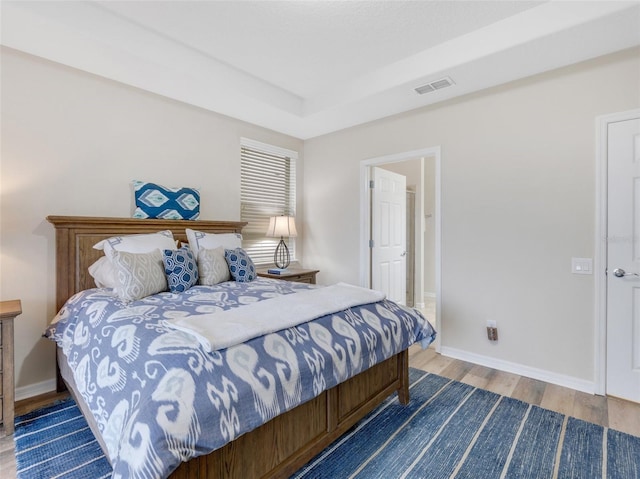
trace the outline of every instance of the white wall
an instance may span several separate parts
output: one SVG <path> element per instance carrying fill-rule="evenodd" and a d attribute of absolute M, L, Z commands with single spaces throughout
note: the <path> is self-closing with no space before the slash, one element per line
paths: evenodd
<path fill-rule="evenodd" d="M 300 140 L 126 86 L 6 48 L 1 48 L 2 120 L 0 222 L 0 298 L 4 300 L 18 298 L 22 300 L 23 314 L 15 320 L 16 384 L 19 396 L 42 392 L 38 389 L 54 382 L 54 345 L 40 336 L 55 313 L 55 253 L 54 228 L 44 219 L 48 215 L 75 215 L 129 217 L 132 211 L 131 179 L 149 180 L 170 186 L 193 186 L 201 189 L 201 219 L 239 220 L 240 211 L 240 181 L 239 143 L 242 136 L 301 152 L 304 144 Z M 300 231 L 304 231 L 301 201 L 298 206 Z M 304 173 L 302 153 L 298 165 L 299 179 Z M 301 183 L 298 187 L 299 197 L 303 198 L 304 190 Z"/>
<path fill-rule="evenodd" d="M 152 180 L 172 186 L 188 185 L 202 188 L 202 219 L 237 219 L 239 215 L 239 137 L 248 137 L 305 153 L 300 163 L 298 217 L 304 251 L 303 266 L 320 268 L 319 282 L 359 281 L 359 163 L 364 159 L 436 146 L 442 146 L 442 347 L 515 363 L 586 381 L 593 381 L 593 277 L 570 274 L 570 258 L 594 256 L 594 122 L 595 116 L 640 107 L 640 49 L 631 50 L 304 142 L 277 133 L 4 48 L 1 52 L 2 107 L 0 201 L 0 299 L 22 298 L 24 312 L 16 321 L 16 378 L 19 391 L 54 379 L 53 345 L 39 337 L 55 313 L 54 231 L 44 218 L 48 215 L 130 216 L 131 207 L 130 181 L 135 178 Z M 501 338 L 497 344 L 488 343 L 483 332 L 486 319 L 497 319 Z"/>
<path fill-rule="evenodd" d="M 442 350 L 455 351 L 542 371 L 588 386 L 594 379 L 594 277 L 570 274 L 571 257 L 594 257 L 594 220 L 595 116 L 640 107 L 640 50 L 633 49 L 501 86 L 461 98 L 305 141 L 305 215 L 309 220 L 305 245 L 305 262 L 321 268 L 320 282 L 359 281 L 359 170 L 360 160 L 436 146 L 442 147 Z M 486 339 L 485 326 L 488 319 L 497 321 L 501 340 L 493 344 Z"/>

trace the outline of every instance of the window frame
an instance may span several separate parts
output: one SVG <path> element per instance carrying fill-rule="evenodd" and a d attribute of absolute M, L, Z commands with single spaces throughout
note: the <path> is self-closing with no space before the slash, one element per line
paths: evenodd
<path fill-rule="evenodd" d="M 249 222 L 243 231 L 243 247 L 257 265 L 266 265 L 273 264 L 273 255 L 280 238 L 267 237 L 266 233 L 270 216 L 287 215 L 296 217 L 297 199 L 297 168 L 298 152 L 247 138 L 240 138 L 240 179 L 241 183 L 240 200 L 240 220 Z M 272 179 L 282 174 L 283 168 L 288 179 L 288 183 L 284 185 L 271 181 L 274 186 L 273 190 L 264 190 L 272 201 L 264 201 L 264 196 L 258 187 L 254 185 L 247 190 L 248 185 L 251 181 L 251 174 L 255 175 L 260 173 L 260 165 L 256 166 L 260 161 L 260 156 L 264 156 L 265 162 L 273 162 L 274 167 Z M 285 238 L 293 262 L 297 260 L 296 249 L 296 238 Z M 282 161 L 288 163 L 283 167 L 276 164 Z M 245 149 L 254 154 L 245 156 Z M 245 162 L 254 163 L 247 172 L 249 166 Z M 266 170 L 271 169 L 265 165 Z"/>

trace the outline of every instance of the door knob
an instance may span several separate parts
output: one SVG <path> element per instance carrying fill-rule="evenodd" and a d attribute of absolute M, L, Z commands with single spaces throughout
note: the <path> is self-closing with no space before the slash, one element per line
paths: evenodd
<path fill-rule="evenodd" d="M 400 256 L 402 257 L 406 256 L 407 252 L 405 251 L 404 250 Z"/>
<path fill-rule="evenodd" d="M 614 277 L 615 276 L 619 278 L 627 276 L 640 276 L 636 273 L 629 273 L 625 272 L 625 270 L 621 268 L 617 268 L 613 270 Z"/>

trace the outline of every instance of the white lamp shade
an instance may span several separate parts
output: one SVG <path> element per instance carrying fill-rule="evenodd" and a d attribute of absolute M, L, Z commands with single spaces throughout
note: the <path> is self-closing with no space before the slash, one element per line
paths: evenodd
<path fill-rule="evenodd" d="M 275 216 L 270 218 L 269 225 L 266 236 L 271 237 L 297 237 L 297 232 L 295 224 L 295 218 L 291 216 Z"/>

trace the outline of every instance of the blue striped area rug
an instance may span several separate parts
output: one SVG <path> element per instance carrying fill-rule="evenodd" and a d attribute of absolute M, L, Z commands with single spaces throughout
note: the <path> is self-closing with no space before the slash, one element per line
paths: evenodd
<path fill-rule="evenodd" d="M 18 479 L 43 479 L 50 478 L 83 479 L 106 478 L 111 476 L 111 467 L 89 427 L 73 399 L 67 399 L 49 407 L 37 410 L 22 416 L 16 417 L 14 437 L 16 457 L 16 471 Z"/>
<path fill-rule="evenodd" d="M 390 398 L 295 474 L 293 478 L 331 479 L 348 478 L 373 479 L 419 478 L 424 479 L 554 479 L 640 479 L 640 438 L 596 425 L 438 376 L 411 369 L 411 400 L 407 406 L 400 405 L 395 397 Z M 109 477 L 112 470 L 72 399 L 15 419 L 16 466 L 18 478 L 58 478 L 77 479 Z"/>

